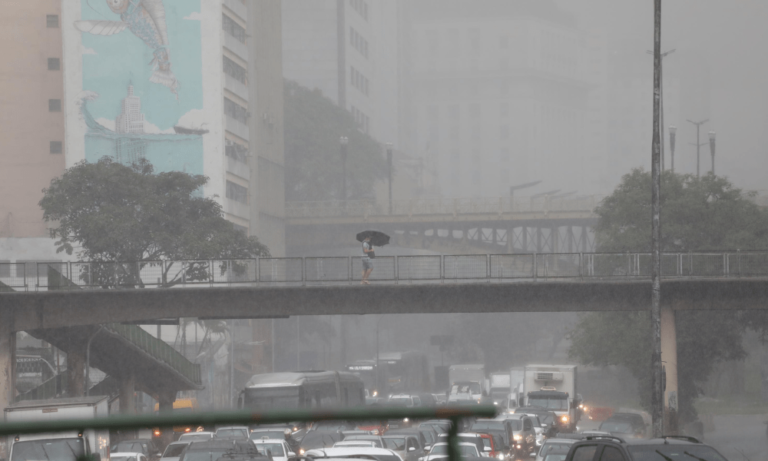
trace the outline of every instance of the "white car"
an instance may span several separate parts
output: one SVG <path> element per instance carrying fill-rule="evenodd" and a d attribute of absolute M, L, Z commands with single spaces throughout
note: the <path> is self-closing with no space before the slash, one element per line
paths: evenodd
<path fill-rule="evenodd" d="M 348 435 L 350 436 L 345 436 L 342 442 L 358 442 L 369 441 L 374 443 L 373 447 L 384 448 L 384 443 L 383 438 L 379 435 Z"/>
<path fill-rule="evenodd" d="M 545 441 L 537 455 L 535 461 L 557 461 L 564 460 L 571 446 L 578 440 L 574 439 L 563 439 L 553 438 Z"/>
<path fill-rule="evenodd" d="M 161 461 L 178 461 L 181 455 L 184 450 L 191 442 L 187 441 L 183 441 L 179 442 L 173 442 L 168 445 L 162 455 Z"/>
<path fill-rule="evenodd" d="M 432 461 L 434 460 L 448 458 L 448 443 L 436 443 L 427 455 L 419 459 L 419 461 Z M 469 443 L 459 443 L 459 451 L 462 456 L 475 457 L 479 457 L 480 455 L 475 444 Z"/>
<path fill-rule="evenodd" d="M 257 439 L 252 441 L 259 452 L 271 457 L 275 461 L 287 461 L 288 457 L 292 457 L 296 456 L 295 453 L 291 452 L 285 440 L 273 439 Z"/>
<path fill-rule="evenodd" d="M 376 442 L 372 440 L 344 440 L 335 443 L 332 447 L 372 447 L 376 448 L 377 446 Z"/>
<path fill-rule="evenodd" d="M 216 435 L 212 432 L 208 432 L 203 431 L 199 432 L 190 432 L 182 434 L 179 438 L 178 441 L 198 442 L 203 441 L 208 441 L 212 440 Z"/>
<path fill-rule="evenodd" d="M 250 432 L 247 426 L 230 426 L 226 427 L 221 427 L 215 430 L 215 438 L 220 439 L 248 440 Z"/>
<path fill-rule="evenodd" d="M 131 452 L 115 452 L 110 454 L 110 461 L 148 461 L 147 457 L 143 453 Z"/>
<path fill-rule="evenodd" d="M 322 458 L 350 458 L 361 457 L 367 459 L 375 459 L 379 461 L 404 461 L 398 454 L 391 450 L 382 448 L 364 447 L 333 447 L 322 449 L 310 449 L 304 455 L 315 459 Z"/>

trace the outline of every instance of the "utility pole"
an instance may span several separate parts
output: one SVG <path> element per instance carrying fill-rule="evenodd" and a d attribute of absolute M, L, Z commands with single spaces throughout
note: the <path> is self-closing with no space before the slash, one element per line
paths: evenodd
<path fill-rule="evenodd" d="M 697 150 L 697 168 L 696 170 L 697 174 L 697 178 L 700 178 L 700 150 L 701 146 L 706 145 L 706 143 L 700 143 L 700 126 L 705 123 L 709 122 L 709 119 L 702 120 L 697 122 L 689 119 L 687 121 L 692 124 L 696 126 L 697 137 L 696 138 L 696 143 L 690 143 L 696 146 Z"/>
<path fill-rule="evenodd" d="M 390 216 L 392 213 L 392 185 L 393 153 L 393 143 L 386 143 L 386 150 L 388 170 L 388 209 Z"/>
<path fill-rule="evenodd" d="M 651 395 L 653 437 L 660 437 L 663 433 L 664 402 L 662 384 L 661 341 L 661 288 L 660 284 L 661 266 L 661 257 L 660 238 L 661 234 L 660 209 L 660 122 L 661 74 L 661 0 L 654 0 L 654 29 L 653 118 L 652 159 L 652 296 L 651 300 L 652 334 L 652 397 Z"/>
<path fill-rule="evenodd" d="M 711 164 L 712 166 L 711 171 L 714 177 L 715 173 L 715 158 L 716 138 L 716 134 L 714 131 L 710 131 L 709 134 L 709 140 L 711 156 L 712 160 Z"/>
<path fill-rule="evenodd" d="M 661 138 L 661 151 L 660 149 L 661 164 L 662 172 L 665 168 L 665 158 L 664 121 L 663 91 L 663 62 L 664 58 L 676 51 L 676 49 L 672 49 L 661 54 L 661 66 L 659 70 L 660 74 L 660 121 L 659 119 Z M 653 51 L 647 51 L 647 53 L 653 55 Z"/>

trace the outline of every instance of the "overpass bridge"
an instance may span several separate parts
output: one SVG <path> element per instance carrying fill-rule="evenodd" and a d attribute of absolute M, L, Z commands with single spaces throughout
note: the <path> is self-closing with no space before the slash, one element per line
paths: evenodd
<path fill-rule="evenodd" d="M 352 236 L 364 228 L 372 227 L 386 232 L 393 237 L 393 246 L 441 250 L 445 252 L 525 252 L 586 252 L 595 249 L 591 229 L 597 220 L 594 210 L 603 196 L 566 197 L 550 196 L 528 197 L 468 198 L 427 198 L 387 201 L 374 200 L 317 202 L 286 202 L 286 246 L 298 252 L 311 248 L 348 245 Z"/>
<path fill-rule="evenodd" d="M 23 277 L 7 277 L 2 281 L 23 291 L 0 293 L 0 405 L 6 406 L 12 386 L 13 333 L 17 331 L 37 331 L 47 335 L 66 334 L 65 328 L 81 328 L 108 323 L 138 322 L 164 318 L 194 317 L 205 318 L 272 318 L 299 315 L 345 315 L 431 313 L 637 311 L 651 309 L 650 255 L 641 253 L 511 254 L 411 256 L 377 258 L 371 286 L 360 286 L 361 258 L 269 258 L 229 261 L 162 261 L 135 263 L 55 263 L 55 267 L 73 281 L 68 290 L 57 291 L 55 278 L 41 276 L 48 273 L 49 264 L 38 263 L 36 280 L 25 280 L 23 263 L 10 272 Z M 667 394 L 677 391 L 676 346 L 674 312 L 678 310 L 743 310 L 768 308 L 768 252 L 708 252 L 663 255 L 662 308 L 662 352 L 667 371 Z M 118 283 L 134 264 L 145 289 Z M 175 271 L 181 283 L 172 288 L 161 288 L 159 273 Z M 109 274 L 94 281 L 92 274 Z"/>

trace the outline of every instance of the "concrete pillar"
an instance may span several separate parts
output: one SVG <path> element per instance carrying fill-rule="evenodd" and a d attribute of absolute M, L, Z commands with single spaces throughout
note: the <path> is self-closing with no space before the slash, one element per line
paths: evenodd
<path fill-rule="evenodd" d="M 176 391 L 163 391 L 157 396 L 158 404 L 158 409 L 160 414 L 170 414 L 173 410 L 173 403 L 176 397 Z M 165 447 L 173 441 L 174 437 L 174 432 L 172 427 L 161 428 L 162 432 L 160 439 L 160 446 Z"/>
<path fill-rule="evenodd" d="M 15 396 L 15 356 L 16 336 L 13 327 L 13 313 L 6 309 L 0 309 L 0 408 L 6 408 L 13 400 Z"/>
<path fill-rule="evenodd" d="M 666 385 L 664 393 L 665 419 L 666 424 L 664 428 L 664 434 L 678 434 L 677 416 L 678 406 L 678 378 L 677 355 L 675 312 L 671 309 L 662 307 L 661 312 L 661 358 L 666 374 Z"/>
<path fill-rule="evenodd" d="M 522 226 L 522 252 L 525 253 L 528 251 L 528 227 L 526 226 Z"/>
<path fill-rule="evenodd" d="M 73 346 L 67 350 L 67 375 L 68 395 L 71 397 L 81 397 L 85 395 L 85 346 L 77 345 Z"/>
<path fill-rule="evenodd" d="M 134 373 L 131 371 L 127 371 L 126 374 L 120 377 L 119 402 L 120 412 L 123 414 L 136 414 L 135 401 L 135 389 L 136 379 Z"/>

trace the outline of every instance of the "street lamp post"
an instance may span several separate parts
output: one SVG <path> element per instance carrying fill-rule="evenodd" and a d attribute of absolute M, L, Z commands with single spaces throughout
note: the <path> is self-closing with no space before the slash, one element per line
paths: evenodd
<path fill-rule="evenodd" d="M 715 175 L 715 157 L 716 137 L 716 133 L 713 131 L 709 131 L 709 140 L 711 155 L 712 162 L 711 163 L 712 167 L 711 168 L 712 174 Z"/>
<path fill-rule="evenodd" d="M 345 136 L 340 136 L 340 151 L 342 163 L 342 194 L 341 198 L 345 203 L 347 199 L 347 179 L 346 170 L 347 152 L 348 138 Z"/>
<path fill-rule="evenodd" d="M 697 149 L 697 178 L 701 177 L 700 176 L 700 147 L 706 143 L 700 143 L 700 126 L 710 120 L 707 119 L 696 122 L 689 119 L 687 121 L 692 124 L 696 126 L 697 133 L 696 142 L 691 145 L 695 145 Z"/>
<path fill-rule="evenodd" d="M 664 137 L 664 117 L 663 94 L 663 59 L 676 51 L 676 49 L 672 49 L 668 51 L 661 54 L 661 62 L 659 70 L 660 78 L 660 115 L 659 120 L 661 140 L 660 148 L 661 166 L 662 171 L 664 171 L 665 165 L 665 159 L 664 150 L 665 146 Z M 652 51 L 647 51 L 647 53 L 652 55 L 655 53 Z"/>
<path fill-rule="evenodd" d="M 390 216 L 392 213 L 392 162 L 393 158 L 392 157 L 393 153 L 392 151 L 393 147 L 393 143 L 386 143 L 386 150 L 388 170 L 388 206 Z"/>
<path fill-rule="evenodd" d="M 674 159 L 675 149 L 676 135 L 677 127 L 675 126 L 669 126 L 670 139 L 671 161 L 671 170 L 674 175 L 675 167 Z"/>

